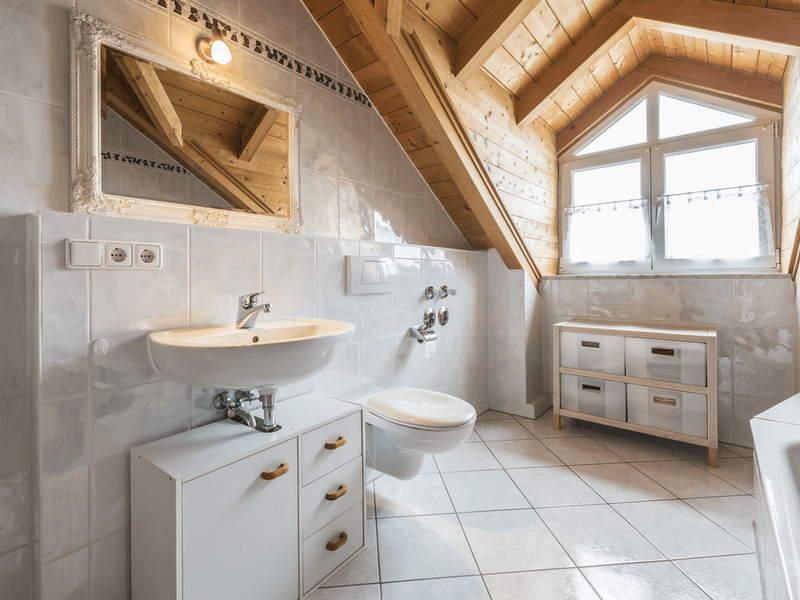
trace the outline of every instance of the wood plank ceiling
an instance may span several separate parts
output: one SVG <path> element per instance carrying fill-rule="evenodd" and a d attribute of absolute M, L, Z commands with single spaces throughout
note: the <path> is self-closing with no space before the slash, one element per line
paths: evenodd
<path fill-rule="evenodd" d="M 404 32 L 416 31 L 424 43 L 501 196 L 543 273 L 555 273 L 557 258 L 557 167 L 555 159 L 555 137 L 652 54 L 778 81 L 782 79 L 788 60 L 786 55 L 754 47 L 671 32 L 633 23 L 601 47 L 592 63 L 572 75 L 569 85 L 563 86 L 528 125 L 516 126 L 517 101 L 538 82 L 618 4 L 618 0 L 541 0 L 523 19 L 477 73 L 464 84 L 453 76 L 457 45 L 490 6 L 499 11 L 503 1 L 479 0 L 403 0 L 401 22 Z M 491 244 L 414 115 L 341 0 L 304 0 L 305 4 L 472 247 L 479 250 Z M 800 0 L 735 0 L 739 4 L 800 12 Z"/>

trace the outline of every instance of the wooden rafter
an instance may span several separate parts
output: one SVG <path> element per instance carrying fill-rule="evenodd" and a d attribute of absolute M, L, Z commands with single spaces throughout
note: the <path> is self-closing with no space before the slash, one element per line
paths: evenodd
<path fill-rule="evenodd" d="M 253 158 L 274 124 L 280 114 L 278 110 L 263 106 L 258 106 L 254 112 L 243 133 L 240 140 L 240 148 L 237 154 L 238 159 L 249 162 Z"/>
<path fill-rule="evenodd" d="M 385 27 L 388 34 L 394 37 L 399 37 L 401 26 L 403 0 L 375 0 L 375 9 L 380 17 L 385 23 Z"/>
<path fill-rule="evenodd" d="M 500 197 L 472 143 L 468 132 L 461 120 L 443 84 L 431 63 L 417 35 L 402 32 L 398 39 L 386 33 L 382 22 L 369 0 L 345 0 L 345 4 L 379 58 L 384 67 L 433 145 L 467 203 L 509 269 L 525 269 L 538 288 L 542 276 L 530 252 Z"/>
<path fill-rule="evenodd" d="M 112 109 L 201 180 L 235 208 L 258 214 L 275 214 L 275 211 L 245 186 L 234 176 L 207 150 L 198 143 L 188 138 L 183 146 L 179 147 L 172 145 L 171 141 L 156 127 L 147 113 L 130 92 L 122 87 L 122 82 L 116 79 L 109 73 L 106 79 L 108 103 Z"/>
<path fill-rule="evenodd" d="M 127 55 L 118 55 L 116 61 L 121 71 L 149 116 L 151 121 L 174 147 L 183 147 L 183 137 L 182 124 L 167 94 L 152 65 L 146 61 L 142 61 Z"/>
<path fill-rule="evenodd" d="M 552 68 L 547 71 L 540 81 L 527 89 L 517 103 L 516 120 L 518 125 L 523 126 L 531 122 L 556 98 L 565 92 L 573 83 L 577 76 L 599 60 L 606 51 L 636 26 L 632 16 L 610 13 L 586 33 Z"/>
<path fill-rule="evenodd" d="M 637 24 L 670 33 L 685 35 L 783 54 L 800 55 L 800 13 L 739 3 L 734 4 L 708 0 L 623 0 L 612 9 L 611 14 L 633 17 Z"/>
<path fill-rule="evenodd" d="M 478 72 L 481 68 L 528 15 L 534 10 L 541 0 L 500 0 L 489 7 L 459 41 L 456 47 L 454 71 L 456 77 L 465 82 Z"/>
<path fill-rule="evenodd" d="M 726 97 L 749 102 L 771 109 L 781 109 L 783 101 L 783 95 L 781 82 L 757 76 L 712 66 L 708 66 L 656 55 L 651 55 L 630 73 L 581 114 L 568 126 L 557 135 L 557 153 L 561 154 L 583 138 L 586 133 L 619 105 L 652 81 L 661 81 L 701 90 Z"/>

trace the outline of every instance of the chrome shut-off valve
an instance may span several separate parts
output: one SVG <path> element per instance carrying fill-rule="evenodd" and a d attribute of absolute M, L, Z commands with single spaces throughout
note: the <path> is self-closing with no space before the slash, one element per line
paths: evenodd
<path fill-rule="evenodd" d="M 421 344 L 425 342 L 436 340 L 438 336 L 432 328 L 436 323 L 436 313 L 429 307 L 425 312 L 423 318 L 423 324 L 418 327 L 410 327 L 408 331 L 409 335 Z"/>
<path fill-rule="evenodd" d="M 458 293 L 456 289 L 452 289 L 445 285 L 440 288 L 436 289 L 432 286 L 428 286 L 425 291 L 425 297 L 430 300 L 436 297 L 446 298 L 449 296 L 454 296 Z"/>

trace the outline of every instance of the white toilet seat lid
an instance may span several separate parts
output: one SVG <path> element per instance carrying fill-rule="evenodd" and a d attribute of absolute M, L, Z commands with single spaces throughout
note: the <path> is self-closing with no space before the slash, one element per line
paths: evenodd
<path fill-rule="evenodd" d="M 413 388 L 394 388 L 372 396 L 367 402 L 366 406 L 369 412 L 388 421 L 403 425 L 421 427 L 427 429 L 447 429 L 463 427 L 476 419 L 475 409 L 465 401 L 453 396 L 438 392 Z"/>

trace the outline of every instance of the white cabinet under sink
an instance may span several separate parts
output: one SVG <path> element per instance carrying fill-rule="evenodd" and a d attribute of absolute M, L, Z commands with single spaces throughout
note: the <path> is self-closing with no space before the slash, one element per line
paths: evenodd
<path fill-rule="evenodd" d="M 240 600 L 296 600 L 309 594 L 364 547 L 365 512 L 364 507 L 363 413 L 360 405 L 312 394 L 280 402 L 275 416 L 282 429 L 273 433 L 260 433 L 228 419 L 131 449 L 132 587 L 134 600 L 217 600 L 225 598 Z"/>

